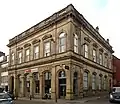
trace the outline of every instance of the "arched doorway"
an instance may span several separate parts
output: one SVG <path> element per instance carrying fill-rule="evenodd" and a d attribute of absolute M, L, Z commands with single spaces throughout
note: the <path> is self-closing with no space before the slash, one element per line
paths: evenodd
<path fill-rule="evenodd" d="M 66 94 L 66 76 L 65 71 L 60 71 L 59 74 L 59 98 L 65 98 Z"/>
<path fill-rule="evenodd" d="M 10 87 L 10 92 L 14 93 L 14 76 L 11 76 L 11 87 L 10 85 L 11 89 Z"/>
<path fill-rule="evenodd" d="M 76 72 L 74 72 L 73 81 L 73 90 L 74 96 L 78 96 L 78 73 Z"/>

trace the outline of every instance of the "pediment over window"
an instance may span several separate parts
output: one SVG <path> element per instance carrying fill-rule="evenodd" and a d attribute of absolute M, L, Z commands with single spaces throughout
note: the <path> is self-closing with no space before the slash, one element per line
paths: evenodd
<path fill-rule="evenodd" d="M 16 50 L 18 51 L 23 49 L 23 47 L 18 47 Z"/>
<path fill-rule="evenodd" d="M 101 77 L 104 75 L 100 74 L 98 75 Z"/>
<path fill-rule="evenodd" d="M 50 34 L 46 34 L 48 35 L 43 36 L 42 40 L 45 40 L 51 38 L 53 36 Z"/>
<path fill-rule="evenodd" d="M 40 42 L 40 40 L 38 39 L 34 39 L 32 42 L 32 44 L 35 44 Z"/>
<path fill-rule="evenodd" d="M 24 48 L 30 47 L 31 45 L 32 44 L 28 43 L 24 45 Z"/>
<path fill-rule="evenodd" d="M 83 39 L 90 43 L 91 41 L 89 37 L 86 37 Z"/>
<path fill-rule="evenodd" d="M 103 49 L 101 48 L 98 50 L 101 52 L 103 52 Z"/>
<path fill-rule="evenodd" d="M 97 73 L 95 72 L 93 72 L 93 75 L 97 75 Z"/>
<path fill-rule="evenodd" d="M 103 53 L 107 56 L 108 56 L 108 53 Z"/>
<path fill-rule="evenodd" d="M 93 43 L 93 45 L 95 48 L 99 48 L 98 47 L 97 43 Z"/>

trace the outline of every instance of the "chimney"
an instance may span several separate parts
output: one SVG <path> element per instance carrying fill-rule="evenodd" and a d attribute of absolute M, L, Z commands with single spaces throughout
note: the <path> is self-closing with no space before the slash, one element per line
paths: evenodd
<path fill-rule="evenodd" d="M 107 39 L 107 43 L 109 43 L 109 39 Z"/>
<path fill-rule="evenodd" d="M 99 32 L 99 27 L 97 25 L 96 30 L 97 31 Z"/>

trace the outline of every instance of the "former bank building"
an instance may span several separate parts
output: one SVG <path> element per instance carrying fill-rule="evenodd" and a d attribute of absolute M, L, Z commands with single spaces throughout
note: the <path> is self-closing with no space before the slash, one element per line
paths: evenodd
<path fill-rule="evenodd" d="M 51 95 L 51 99 L 55 99 L 55 97 L 65 99 L 73 99 L 93 95 L 100 94 L 109 90 L 112 85 L 112 54 L 113 52 L 112 47 L 109 43 L 109 39 L 105 40 L 99 33 L 99 27 L 95 28 L 77 11 L 72 4 L 71 4 L 66 7 L 58 12 L 55 13 L 46 19 L 11 39 L 10 38 L 8 46 L 9 48 L 9 65 L 8 69 L 9 77 L 9 90 L 13 92 L 20 97 L 27 97 L 30 95 L 35 98 L 36 97 L 43 98 L 46 93 Z"/>

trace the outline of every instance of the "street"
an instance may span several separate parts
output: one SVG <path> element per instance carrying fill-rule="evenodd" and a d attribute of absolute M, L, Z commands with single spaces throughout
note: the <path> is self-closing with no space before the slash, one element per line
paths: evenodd
<path fill-rule="evenodd" d="M 55 104 L 55 102 L 49 101 L 40 101 L 26 100 L 17 100 L 13 102 L 16 104 Z M 108 100 L 107 98 L 102 98 L 104 99 L 94 100 L 87 102 L 82 102 L 81 104 L 111 104 Z M 57 104 L 80 104 L 79 102 L 68 102 L 64 103 L 59 101 Z M 112 104 L 114 104 L 113 102 Z M 115 104 L 117 104 L 116 102 Z"/>

